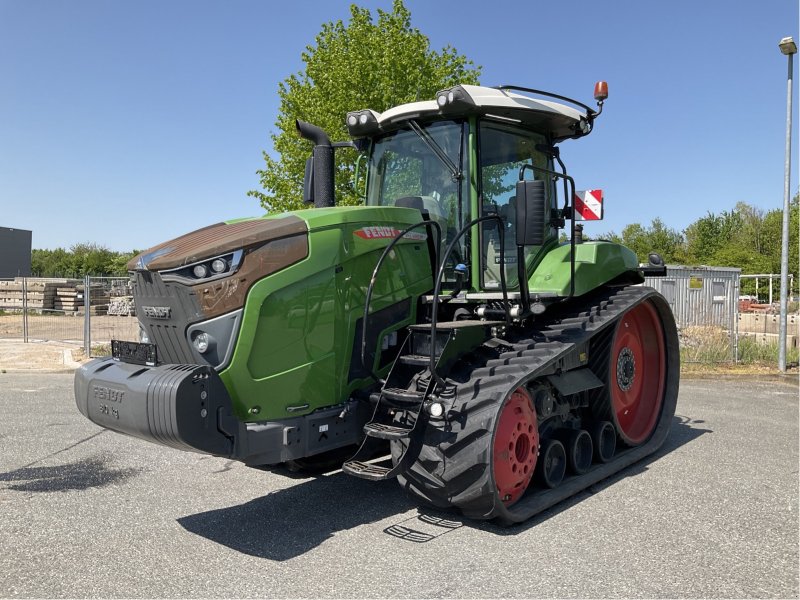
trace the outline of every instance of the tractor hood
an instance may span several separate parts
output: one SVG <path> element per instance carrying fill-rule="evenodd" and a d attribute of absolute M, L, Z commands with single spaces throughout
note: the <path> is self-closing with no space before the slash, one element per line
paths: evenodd
<path fill-rule="evenodd" d="M 293 215 L 274 218 L 259 218 L 216 224 L 182 236 L 149 249 L 135 257 L 128 264 L 129 271 L 133 272 L 136 283 L 134 294 L 137 298 L 137 315 L 143 324 L 160 317 L 140 309 L 139 304 L 150 307 L 154 298 L 174 298 L 159 305 L 168 306 L 172 315 L 186 314 L 186 322 L 215 317 L 243 307 L 247 293 L 255 282 L 307 257 L 309 250 L 307 222 Z"/>
<path fill-rule="evenodd" d="M 240 220 L 227 223 L 220 223 L 203 228 L 148 249 L 132 259 L 127 266 L 129 271 L 145 270 L 152 271 L 172 270 L 196 264 L 201 261 L 241 250 L 249 250 L 269 242 L 308 233 L 306 222 L 292 214 L 281 218 Z"/>

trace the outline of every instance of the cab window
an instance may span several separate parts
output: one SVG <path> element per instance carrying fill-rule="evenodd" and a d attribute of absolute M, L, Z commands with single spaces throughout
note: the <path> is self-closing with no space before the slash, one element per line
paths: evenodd
<path fill-rule="evenodd" d="M 543 144 L 547 141 L 543 135 L 488 121 L 481 121 L 479 125 L 480 198 L 482 215 L 495 214 L 502 218 L 504 233 L 505 275 L 508 288 L 518 287 L 517 268 L 516 225 L 516 184 L 519 179 L 521 168 L 526 164 L 548 169 L 548 156 L 536 148 L 537 144 Z M 483 224 L 481 234 L 482 287 L 489 290 L 500 288 L 500 237 L 496 223 L 490 221 Z M 523 173 L 525 179 L 545 179 L 546 175 L 531 169 L 525 169 Z M 534 249 L 526 248 L 526 257 Z"/>

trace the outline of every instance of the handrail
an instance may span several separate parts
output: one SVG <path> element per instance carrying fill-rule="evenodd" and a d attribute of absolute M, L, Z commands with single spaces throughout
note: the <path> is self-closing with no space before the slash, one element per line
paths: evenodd
<path fill-rule="evenodd" d="M 460 238 L 473 226 L 484 221 L 493 220 L 497 222 L 500 238 L 500 260 L 501 264 L 500 275 L 504 306 L 507 324 L 510 324 L 510 315 L 505 274 L 505 256 L 504 252 L 505 244 L 505 225 L 501 217 L 497 215 L 485 215 L 472 220 L 461 228 L 450 243 L 444 253 L 441 261 L 434 288 L 431 321 L 431 344 L 429 369 L 434 383 L 444 385 L 444 381 L 435 372 L 435 339 L 438 313 L 439 297 L 446 261 Z"/>
<path fill-rule="evenodd" d="M 386 257 L 398 242 L 408 233 L 421 226 L 429 227 L 434 226 L 437 236 L 435 248 L 438 249 L 441 243 L 442 235 L 441 226 L 437 222 L 429 220 L 425 220 L 410 226 L 395 236 L 393 240 L 385 247 L 373 271 L 370 282 L 367 289 L 363 319 L 361 345 L 361 360 L 362 364 L 377 383 L 382 381 L 373 370 L 373 364 L 367 365 L 366 360 L 366 347 L 367 327 L 372 294 L 378 273 Z M 433 264 L 438 264 L 435 259 Z"/>
<path fill-rule="evenodd" d="M 507 90 L 518 91 L 535 94 L 569 102 L 586 110 L 588 119 L 593 120 L 599 113 L 584 103 L 568 97 L 550 92 L 514 85 L 501 85 L 494 88 L 500 90 Z"/>

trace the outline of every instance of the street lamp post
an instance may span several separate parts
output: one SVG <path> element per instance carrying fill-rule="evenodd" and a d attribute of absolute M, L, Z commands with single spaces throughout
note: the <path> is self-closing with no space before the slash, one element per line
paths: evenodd
<path fill-rule="evenodd" d="M 797 51 L 797 47 L 792 37 L 785 37 L 779 43 L 779 47 L 782 53 L 788 57 L 788 78 L 786 132 L 785 167 L 784 184 L 784 199 L 782 229 L 781 266 L 780 297 L 779 348 L 778 366 L 781 373 L 786 371 L 787 306 L 788 295 L 787 291 L 788 271 L 790 203 L 789 204 L 790 184 L 791 140 L 792 106 L 793 56 Z"/>

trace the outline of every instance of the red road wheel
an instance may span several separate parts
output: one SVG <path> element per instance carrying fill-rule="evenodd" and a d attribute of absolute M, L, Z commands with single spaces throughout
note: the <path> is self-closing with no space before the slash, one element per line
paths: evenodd
<path fill-rule="evenodd" d="M 493 442 L 493 473 L 498 496 L 506 506 L 510 506 L 520 498 L 527 488 L 535 469 L 539 450 L 539 437 L 536 413 L 531 396 L 525 387 L 518 387 L 505 402 L 498 419 Z"/>
<path fill-rule="evenodd" d="M 650 302 L 642 302 L 624 314 L 617 327 L 611 349 L 609 386 L 611 399 L 612 417 L 619 436 L 626 444 L 635 446 L 647 440 L 655 429 L 663 401 L 666 377 L 664 332 L 656 310 Z"/>

